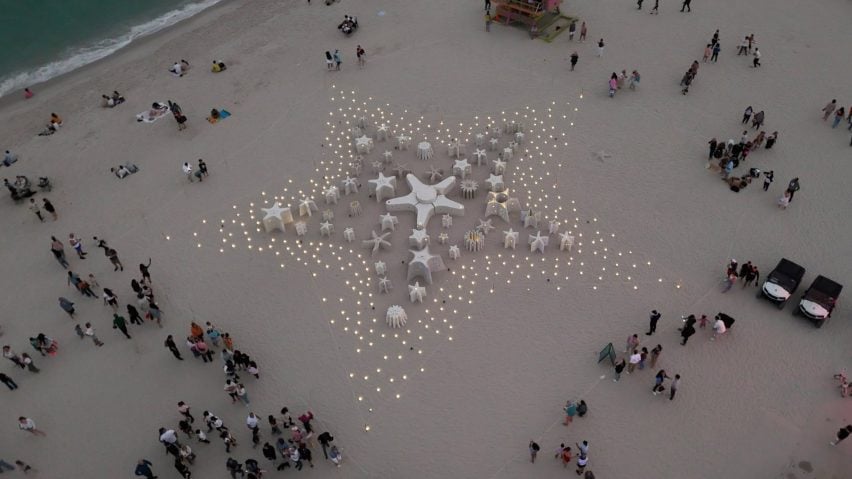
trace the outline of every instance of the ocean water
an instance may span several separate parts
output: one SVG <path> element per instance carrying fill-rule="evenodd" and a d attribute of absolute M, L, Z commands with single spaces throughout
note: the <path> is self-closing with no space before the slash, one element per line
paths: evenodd
<path fill-rule="evenodd" d="M 223 0 L 0 0 L 0 96 L 49 79 L 98 60 L 128 45 L 136 39 L 151 34 L 198 13 Z"/>

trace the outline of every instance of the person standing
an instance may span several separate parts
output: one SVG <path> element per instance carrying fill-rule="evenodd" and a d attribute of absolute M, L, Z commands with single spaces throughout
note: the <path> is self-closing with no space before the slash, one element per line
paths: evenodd
<path fill-rule="evenodd" d="M 136 476 L 143 476 L 147 479 L 155 479 L 159 476 L 154 475 L 151 467 L 152 463 L 146 459 L 140 459 L 137 463 L 136 467 L 134 472 Z"/>
<path fill-rule="evenodd" d="M 22 416 L 19 419 L 19 429 L 30 433 L 37 436 L 46 436 L 46 433 L 36 428 L 35 422 L 30 418 Z"/>
<path fill-rule="evenodd" d="M 769 188 L 774 179 L 774 171 L 770 170 L 772 171 L 763 172 L 764 179 L 763 186 L 763 191 L 768 191 Z M 770 144 L 768 141 L 767 143 L 767 147 L 768 149 Z M 772 137 L 770 137 L 771 141 Z"/>
<path fill-rule="evenodd" d="M 573 420 L 573 418 L 576 414 L 577 409 L 576 405 L 572 400 L 568 400 L 564 408 L 565 416 L 565 420 L 563 421 L 563 425 L 570 425 Z"/>
<path fill-rule="evenodd" d="M 335 64 L 335 69 L 339 72 L 340 68 L 342 61 L 342 56 L 339 51 L 338 49 L 335 49 L 333 56 Z"/>
<path fill-rule="evenodd" d="M 490 13 L 488 14 L 486 14 L 485 21 L 485 30 L 486 32 L 490 32 L 492 20 Z"/>
<path fill-rule="evenodd" d="M 21 353 L 21 360 L 25 367 L 31 372 L 35 373 L 39 373 L 40 369 L 35 366 L 34 362 L 30 356 L 26 353 Z"/>
<path fill-rule="evenodd" d="M 642 9 L 642 5 L 644 0 L 637 0 L 637 4 L 638 8 L 636 9 L 640 10 Z"/>
<path fill-rule="evenodd" d="M 239 383 L 237 389 L 237 397 L 247 406 L 250 402 L 245 386 L 241 383 Z"/>
<path fill-rule="evenodd" d="M 83 251 L 83 247 L 82 242 L 76 237 L 74 233 L 69 233 L 69 243 L 78 255 L 79 259 L 85 259 L 87 253 Z"/>
<path fill-rule="evenodd" d="M 626 365 L 626 360 L 622 357 L 615 363 L 614 368 L 614 377 L 613 381 L 618 382 L 623 371 Z"/>
<path fill-rule="evenodd" d="M 100 347 L 105 344 L 96 336 L 94 329 L 88 321 L 85 325 L 85 335 L 91 338 L 96 346 Z"/>
<path fill-rule="evenodd" d="M 183 360 L 177 347 L 172 335 L 168 335 L 164 343 L 164 346 L 171 351 L 174 356 L 179 360 Z"/>
<path fill-rule="evenodd" d="M 658 371 L 655 377 L 655 384 L 652 391 L 655 396 L 660 392 L 661 392 L 665 389 L 663 383 L 665 379 L 669 378 L 666 373 L 664 369 Z"/>
<path fill-rule="evenodd" d="M 681 377 L 679 374 L 676 374 L 674 380 L 671 382 L 670 387 L 670 400 L 673 400 L 679 387 L 679 385 Z"/>
<path fill-rule="evenodd" d="M 598 43 L 598 57 L 601 58 L 604 52 L 605 44 L 603 38 L 601 38 Z"/>
<path fill-rule="evenodd" d="M 830 442 L 830 445 L 835 446 L 839 443 L 844 440 L 852 434 L 852 425 L 847 425 L 839 430 L 836 434 L 836 440 Z"/>
<path fill-rule="evenodd" d="M 191 472 L 187 466 L 183 463 L 180 457 L 175 457 L 174 462 L 174 467 L 184 479 L 191 479 Z"/>
<path fill-rule="evenodd" d="M 69 267 L 69 263 L 67 261 L 65 257 L 63 244 L 57 240 L 54 236 L 51 236 L 51 251 L 54 255 L 57 261 L 66 269 Z"/>
<path fill-rule="evenodd" d="M 760 52 L 758 48 L 755 48 L 753 55 L 753 67 L 756 68 L 761 66 L 760 60 L 761 56 Z"/>
<path fill-rule="evenodd" d="M 137 309 L 131 304 L 127 304 L 126 309 L 129 316 L 130 323 L 133 324 L 142 325 L 143 323 L 142 318 Z"/>
<path fill-rule="evenodd" d="M 749 121 L 753 113 L 753 108 L 750 104 L 745 110 L 743 114 L 742 124 L 748 124 Z"/>
<path fill-rule="evenodd" d="M 46 211 L 51 214 L 52 217 L 54 221 L 58 220 L 58 215 L 56 212 L 55 208 L 52 204 L 47 198 L 43 198 L 43 206 Z"/>
<path fill-rule="evenodd" d="M 113 265 L 114 267 L 114 271 L 123 271 L 123 266 L 119 258 L 115 249 L 111 248 L 105 248 L 105 254 Z"/>
<path fill-rule="evenodd" d="M 573 41 L 576 30 L 576 20 L 572 20 L 570 24 L 569 25 L 568 34 L 569 32 L 569 41 Z"/>
<path fill-rule="evenodd" d="M 531 459 L 531 463 L 534 463 L 538 452 L 540 451 L 540 447 L 537 443 L 532 440 L 530 440 L 529 445 L 529 450 Z M 326 457 L 327 459 L 327 454 Z"/>
<path fill-rule="evenodd" d="M 636 349 L 639 346 L 640 342 L 637 334 L 633 334 L 633 335 L 628 337 L 626 343 L 625 353 L 629 352 Z"/>
<path fill-rule="evenodd" d="M 363 68 L 365 66 L 366 56 L 365 50 L 363 49 L 361 45 L 357 45 L 356 50 L 356 54 L 358 62 L 359 68 Z"/>
<path fill-rule="evenodd" d="M 12 378 L 7 375 L 3 373 L 0 373 L 0 382 L 4 383 L 9 389 L 10 390 L 14 390 L 18 388 L 18 386 Z"/>
<path fill-rule="evenodd" d="M 491 4 L 491 0 L 485 0 L 485 11 L 486 13 L 490 12 Z"/>
<path fill-rule="evenodd" d="M 691 0 L 683 0 L 681 11 L 683 13 L 685 8 L 687 12 L 691 12 L 691 8 L 690 3 L 691 5 Z"/>
<path fill-rule="evenodd" d="M 657 323 L 661 317 L 661 314 L 656 310 L 652 310 L 650 314 L 650 328 L 646 335 L 650 336 L 656 331 Z"/>
<path fill-rule="evenodd" d="M 767 150 L 772 148 L 776 142 L 777 141 L 778 133 L 779 132 L 775 131 L 768 137 L 767 138 L 765 148 Z"/>
<path fill-rule="evenodd" d="M 681 330 L 681 335 L 683 339 L 681 343 L 684 347 L 688 341 L 689 337 L 695 334 L 696 331 L 694 327 L 694 323 L 696 322 L 694 315 L 690 315 L 690 316 L 686 321 L 683 328 Z"/>
<path fill-rule="evenodd" d="M 727 277 L 725 281 L 725 285 L 722 292 L 724 293 L 730 290 L 732 286 L 737 280 L 738 277 L 735 271 L 730 271 L 732 272 L 729 272 Z"/>
<path fill-rule="evenodd" d="M 575 51 L 571 54 L 570 59 L 571 71 L 574 71 L 576 65 L 579 57 L 577 52 Z"/>
<path fill-rule="evenodd" d="M 707 44 L 705 48 L 702 61 L 706 63 L 712 54 L 712 46 L 711 44 Z"/>
<path fill-rule="evenodd" d="M 659 0 L 655 0 L 655 4 L 650 13 L 653 14 L 658 14 L 659 12 Z"/>
<path fill-rule="evenodd" d="M 189 182 L 192 183 L 193 181 L 193 167 L 187 162 L 185 162 L 182 166 L 182 170 Z"/>
<path fill-rule="evenodd" d="M 331 445 L 331 443 L 335 438 L 327 431 L 322 433 L 318 436 L 318 440 L 322 448 L 324 455 L 325 459 L 328 459 L 328 449 Z"/>
<path fill-rule="evenodd" d="M 75 329 L 74 327 L 75 333 L 79 336 L 80 340 L 85 339 L 85 334 L 83 330 L 79 324 L 75 324 Z"/>
<path fill-rule="evenodd" d="M 822 110 L 824 112 L 823 121 L 827 121 L 828 117 L 834 112 L 837 106 L 837 101 L 838 100 L 834 99 L 826 105 Z"/>
<path fill-rule="evenodd" d="M 43 222 L 44 220 L 40 209 L 34 198 L 30 198 L 30 202 L 29 209 L 39 218 L 40 222 Z"/>
<path fill-rule="evenodd" d="M 746 274 L 744 283 L 743 288 L 750 285 L 753 281 L 755 284 L 757 286 L 759 279 L 760 274 L 759 273 L 758 267 L 753 265 L 750 270 Z"/>
<path fill-rule="evenodd" d="M 717 42 L 713 47 L 713 52 L 711 57 L 711 61 L 715 63 L 716 61 L 717 63 L 719 53 L 721 49 L 720 42 Z"/>
<path fill-rule="evenodd" d="M 839 124 L 844 118 L 845 114 L 845 109 L 841 106 L 840 108 L 836 110 L 834 119 L 832 125 L 832 129 L 836 128 Z"/>
<path fill-rule="evenodd" d="M 114 312 L 113 325 L 113 329 L 117 329 L 121 331 L 125 335 L 127 339 L 132 339 L 128 332 L 125 318 Z"/>
<path fill-rule="evenodd" d="M 627 374 L 631 374 L 635 369 L 637 365 L 641 362 L 642 356 L 640 352 L 635 348 L 629 358 Z"/>
<path fill-rule="evenodd" d="M 582 22 L 581 27 L 579 39 L 580 42 L 585 42 L 587 34 L 587 32 L 586 21 Z"/>
<path fill-rule="evenodd" d="M 118 301 L 117 296 L 113 293 L 111 289 L 107 288 L 103 288 L 103 299 L 104 305 L 110 305 L 115 312 L 118 308 Z"/>
<path fill-rule="evenodd" d="M 650 354 L 651 362 L 650 366 L 652 369 L 655 367 L 656 363 L 658 360 L 662 350 L 662 346 L 658 344 L 652 349 Z"/>

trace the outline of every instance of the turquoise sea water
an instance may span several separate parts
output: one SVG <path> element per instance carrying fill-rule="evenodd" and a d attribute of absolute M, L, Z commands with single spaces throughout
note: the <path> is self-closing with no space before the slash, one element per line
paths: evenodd
<path fill-rule="evenodd" d="M 162 29 L 196 14 L 220 0 L 0 0 L 0 96 L 68 72 L 104 57 L 129 44 L 134 40 Z"/>

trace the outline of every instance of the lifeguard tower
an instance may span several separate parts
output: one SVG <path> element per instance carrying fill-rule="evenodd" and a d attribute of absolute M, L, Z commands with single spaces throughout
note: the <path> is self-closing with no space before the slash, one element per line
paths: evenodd
<path fill-rule="evenodd" d="M 494 21 L 508 25 L 513 23 L 523 25 L 532 32 L 536 32 L 535 36 L 550 43 L 557 35 L 568 28 L 573 18 L 563 15 L 560 10 L 561 0 L 501 0 L 496 6 Z"/>

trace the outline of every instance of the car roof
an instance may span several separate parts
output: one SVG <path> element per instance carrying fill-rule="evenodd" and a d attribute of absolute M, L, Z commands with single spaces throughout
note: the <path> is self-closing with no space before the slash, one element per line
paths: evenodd
<path fill-rule="evenodd" d="M 805 272 L 805 268 L 785 258 L 782 258 L 777 265 L 773 271 L 778 272 L 795 279 L 801 280 Z"/>
<path fill-rule="evenodd" d="M 820 275 L 811 283 L 809 290 L 815 290 L 825 294 L 836 299 L 839 295 L 843 288 L 843 286 L 828 278 Z"/>

